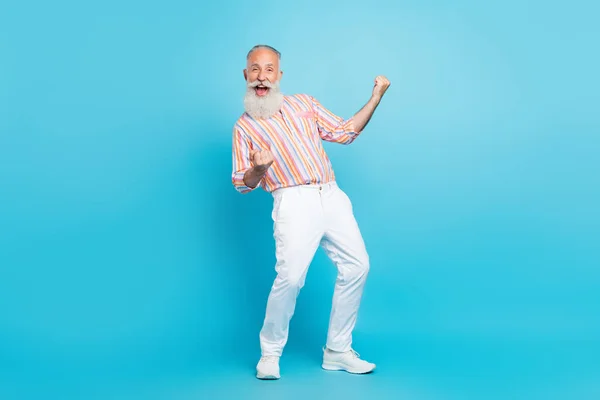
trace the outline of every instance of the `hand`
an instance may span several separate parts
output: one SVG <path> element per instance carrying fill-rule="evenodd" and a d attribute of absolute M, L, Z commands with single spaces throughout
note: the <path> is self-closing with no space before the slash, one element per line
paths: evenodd
<path fill-rule="evenodd" d="M 373 97 L 378 98 L 376 99 L 381 99 L 386 91 L 390 85 L 390 82 L 386 77 L 382 76 L 377 76 L 375 79 L 375 84 L 373 90 Z"/>
<path fill-rule="evenodd" d="M 257 171 L 262 172 L 266 171 L 270 167 L 274 160 L 273 155 L 269 150 L 253 150 L 250 154 L 250 158 L 253 166 Z"/>

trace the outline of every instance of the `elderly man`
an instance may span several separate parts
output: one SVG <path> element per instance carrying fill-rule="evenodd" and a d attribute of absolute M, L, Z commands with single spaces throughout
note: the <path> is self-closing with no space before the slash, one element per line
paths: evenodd
<path fill-rule="evenodd" d="M 351 144 L 364 129 L 390 84 L 384 76 L 376 76 L 370 100 L 353 117 L 344 120 L 323 107 L 316 99 L 306 94 L 283 95 L 279 87 L 283 72 L 279 69 L 281 54 L 271 46 L 257 45 L 247 53 L 247 66 L 243 73 L 248 86 L 244 100 L 245 111 L 234 126 L 232 149 L 233 166 L 232 183 L 239 193 L 248 193 L 259 186 L 274 196 L 272 215 L 276 248 L 276 276 L 267 300 L 266 313 L 260 335 L 261 357 L 256 367 L 258 379 L 280 379 L 279 360 L 287 341 L 289 324 L 294 313 L 297 297 L 304 284 L 307 271 L 317 250 L 320 245 L 336 266 L 338 272 L 334 293 L 326 345 L 323 351 L 322 369 L 362 374 L 374 371 L 375 365 L 361 359 L 352 347 L 352 334 L 356 321 L 363 290 L 369 269 L 369 258 L 348 197 L 337 185 L 331 163 L 323 147 L 322 140 L 343 144 Z"/>

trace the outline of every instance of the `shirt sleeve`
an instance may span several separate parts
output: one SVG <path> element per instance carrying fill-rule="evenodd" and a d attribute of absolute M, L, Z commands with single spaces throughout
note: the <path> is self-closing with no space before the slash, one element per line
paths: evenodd
<path fill-rule="evenodd" d="M 342 118 L 336 115 L 321 105 L 319 101 L 312 97 L 310 97 L 315 115 L 317 125 L 320 136 L 323 140 L 347 145 L 353 142 L 358 137 L 359 133 L 355 132 L 354 125 L 354 121 L 353 117 L 345 120 Z"/>
<path fill-rule="evenodd" d="M 235 127 L 233 131 L 232 148 L 232 159 L 233 163 L 232 182 L 235 189 L 240 193 L 244 194 L 250 192 L 255 189 L 246 185 L 244 181 L 244 175 L 247 170 L 251 168 L 250 155 L 250 143 L 246 136 Z"/>

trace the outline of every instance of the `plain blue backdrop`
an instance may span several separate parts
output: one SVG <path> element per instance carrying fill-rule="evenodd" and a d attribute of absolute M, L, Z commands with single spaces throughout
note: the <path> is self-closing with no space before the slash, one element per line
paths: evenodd
<path fill-rule="evenodd" d="M 0 8 L 0 395 L 1 399 L 217 399 L 284 398 L 471 399 L 600 399 L 600 107 L 598 6 L 592 2 L 494 1 L 343 1 L 273 2 L 126 1 L 80 2 L 5 1 Z M 319 250 L 299 298 L 279 382 L 259 382 L 253 376 L 259 354 L 258 337 L 269 287 L 275 275 L 270 196 L 262 191 L 240 196 L 231 185 L 231 131 L 243 108 L 245 54 L 256 43 L 272 44 L 282 52 L 283 92 L 312 94 L 337 115 L 349 117 L 368 100 L 376 74 L 385 74 L 393 83 L 364 134 L 350 146 L 326 144 L 340 183 L 352 200 L 371 257 L 372 267 L 355 336 L 356 350 L 379 365 L 376 373 L 367 377 L 325 372 L 320 369 L 321 348 L 324 344 L 336 269 Z"/>

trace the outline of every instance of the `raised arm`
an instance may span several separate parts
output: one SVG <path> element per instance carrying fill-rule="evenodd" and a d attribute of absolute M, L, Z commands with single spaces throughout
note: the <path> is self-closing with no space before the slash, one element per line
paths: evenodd
<path fill-rule="evenodd" d="M 388 79 L 382 76 L 375 77 L 375 84 L 369 101 L 353 116 L 356 134 L 361 133 L 367 125 L 375 111 L 390 83 Z"/>
<path fill-rule="evenodd" d="M 312 99 L 317 124 L 321 138 L 326 141 L 344 144 L 349 144 L 353 142 L 364 129 L 367 125 L 381 100 L 390 83 L 388 79 L 382 76 L 378 76 L 375 80 L 375 85 L 371 96 L 369 100 L 354 116 L 349 119 L 345 120 L 334 114 L 319 103 L 316 99 Z"/>

